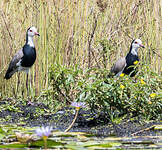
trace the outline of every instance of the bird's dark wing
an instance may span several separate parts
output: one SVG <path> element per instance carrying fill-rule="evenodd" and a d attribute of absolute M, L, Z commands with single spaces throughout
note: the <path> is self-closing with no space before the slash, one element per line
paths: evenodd
<path fill-rule="evenodd" d="M 114 73 L 115 75 L 121 72 L 122 72 L 126 65 L 126 61 L 125 57 L 118 59 L 114 65 L 113 65 L 111 69 L 111 73 Z"/>
<path fill-rule="evenodd" d="M 5 79 L 7 79 L 11 78 L 11 77 L 14 73 L 18 71 L 18 68 L 17 63 L 20 61 L 24 54 L 23 55 L 23 51 L 21 48 L 13 57 L 10 63 L 7 71 L 5 75 Z"/>

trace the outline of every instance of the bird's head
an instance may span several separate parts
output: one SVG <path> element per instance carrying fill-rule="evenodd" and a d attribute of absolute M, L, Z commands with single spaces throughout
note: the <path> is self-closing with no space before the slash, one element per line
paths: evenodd
<path fill-rule="evenodd" d="M 135 49 L 140 48 L 140 47 L 144 48 L 144 45 L 143 45 L 141 40 L 140 39 L 136 39 L 132 41 L 132 48 Z"/>
<path fill-rule="evenodd" d="M 33 27 L 28 28 L 27 33 L 27 35 L 32 37 L 36 35 L 40 36 L 38 32 L 37 31 L 36 27 L 32 26 Z"/>

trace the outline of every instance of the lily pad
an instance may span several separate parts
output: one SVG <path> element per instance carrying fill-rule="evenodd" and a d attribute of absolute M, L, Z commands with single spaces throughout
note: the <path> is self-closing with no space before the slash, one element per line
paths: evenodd
<path fill-rule="evenodd" d="M 154 128 L 154 130 L 162 130 L 162 125 L 155 125 Z"/>
<path fill-rule="evenodd" d="M 0 148 L 27 148 L 29 146 L 26 144 L 22 144 L 18 142 L 16 142 L 14 143 L 8 144 L 0 145 Z"/>
<path fill-rule="evenodd" d="M 113 143 L 111 142 L 109 143 L 97 144 L 85 146 L 86 147 L 100 147 L 107 148 L 119 146 L 122 144 L 120 143 Z"/>
<path fill-rule="evenodd" d="M 49 148 L 57 146 L 63 146 L 64 144 L 60 142 L 57 142 L 53 140 L 48 139 L 47 142 L 47 147 Z M 37 140 L 31 143 L 30 146 L 31 147 L 44 147 L 44 141 L 42 139 L 38 139 L 40 140 Z"/>
<path fill-rule="evenodd" d="M 74 137 L 80 135 L 85 135 L 87 133 L 81 132 L 53 132 L 53 135 L 58 137 L 62 136 L 60 137 Z"/>

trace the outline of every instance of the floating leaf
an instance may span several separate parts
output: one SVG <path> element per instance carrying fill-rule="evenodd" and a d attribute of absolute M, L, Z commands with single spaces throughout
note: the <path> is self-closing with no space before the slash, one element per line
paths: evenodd
<path fill-rule="evenodd" d="M 103 140 L 112 141 L 120 141 L 124 138 L 118 137 L 108 137 Z M 124 140 L 126 138 L 125 136 Z"/>
<path fill-rule="evenodd" d="M 5 135 L 0 133 L 0 142 L 5 136 Z"/>
<path fill-rule="evenodd" d="M 162 125 L 155 125 L 154 128 L 154 130 L 162 130 Z"/>
<path fill-rule="evenodd" d="M 48 139 L 47 142 L 47 146 L 48 148 L 58 146 L 60 146 L 65 145 L 63 143 L 54 141 L 55 140 Z M 37 140 L 31 143 L 30 147 L 44 147 L 44 142 L 41 138 L 40 140 Z"/>
<path fill-rule="evenodd" d="M 53 135 L 56 136 L 61 137 L 59 136 L 64 137 L 72 137 L 80 135 L 84 135 L 88 133 L 80 132 L 53 132 Z"/>
<path fill-rule="evenodd" d="M 122 144 L 120 143 L 113 143 L 111 142 L 109 143 L 97 144 L 85 146 L 86 147 L 97 147 L 95 148 L 99 147 L 110 148 L 111 147 L 120 146 Z"/>
<path fill-rule="evenodd" d="M 15 143 L 8 144 L 0 145 L 0 148 L 27 148 L 29 146 L 26 144 L 20 144 L 19 142 L 15 142 Z"/>
<path fill-rule="evenodd" d="M 5 132 L 3 128 L 1 126 L 0 128 L 0 133 L 4 134 Z"/>

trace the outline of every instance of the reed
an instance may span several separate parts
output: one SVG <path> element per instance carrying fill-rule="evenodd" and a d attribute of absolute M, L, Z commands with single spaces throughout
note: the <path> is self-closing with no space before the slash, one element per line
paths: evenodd
<path fill-rule="evenodd" d="M 16 92 L 17 84 L 17 74 L 13 76 L 11 80 L 7 81 L 3 78 L 9 62 L 12 57 L 15 53 L 25 42 L 25 34 L 26 30 L 29 26 L 34 25 L 38 28 L 41 36 L 36 40 L 37 60 L 30 72 L 30 89 L 31 97 L 38 96 L 42 89 L 48 89 L 48 69 L 51 64 L 62 64 L 68 66 L 75 66 L 75 64 L 79 64 L 84 69 L 94 67 L 105 68 L 109 69 L 112 64 L 117 58 L 126 54 L 127 53 L 132 39 L 137 38 L 141 38 L 146 48 L 140 51 L 140 58 L 151 68 L 156 72 L 161 73 L 162 69 L 161 66 L 162 58 L 162 36 L 161 32 L 162 22 L 162 0 L 121 0 L 112 0 L 108 1 L 104 0 L 79 0 L 75 1 L 67 0 L 62 0 L 58 1 L 54 0 L 0 0 L 0 17 L 1 21 L 0 28 L 0 92 L 3 97 L 26 97 L 25 76 L 22 72 L 20 75 L 21 83 L 18 92 Z"/>

